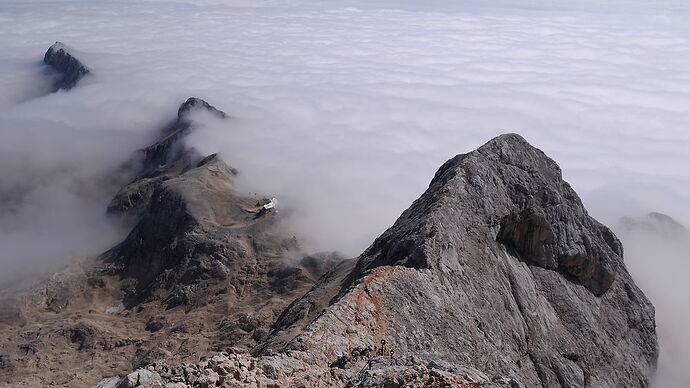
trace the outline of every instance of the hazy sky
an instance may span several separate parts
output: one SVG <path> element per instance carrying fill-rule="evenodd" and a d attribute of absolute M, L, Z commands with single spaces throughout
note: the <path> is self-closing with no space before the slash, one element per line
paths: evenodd
<path fill-rule="evenodd" d="M 266 1 L 257 6 L 250 1 L 120 1 L 100 2 L 4 0 L 0 5 L 0 197 L 21 199 L 0 205 L 0 264 L 7 268 L 19 261 L 37 263 L 98 252 L 120 239 L 125 231 L 105 222 L 102 211 L 116 187 L 106 184 L 117 165 L 147 141 L 189 95 L 201 97 L 234 117 L 223 126 L 211 123 L 188 142 L 206 152 L 221 152 L 228 163 L 240 170 L 240 189 L 278 197 L 292 227 L 310 249 L 337 249 L 356 256 L 424 190 L 436 169 L 448 158 L 475 148 L 499 133 L 518 132 L 557 161 L 594 216 L 611 225 L 622 215 L 639 215 L 651 210 L 667 213 L 690 226 L 690 19 L 686 1 L 354 1 L 324 3 L 307 1 Z M 71 92 L 42 96 L 48 85 L 40 63 L 45 50 L 57 39 L 75 48 L 94 73 Z M 688 261 L 677 272 L 690 275 Z"/>

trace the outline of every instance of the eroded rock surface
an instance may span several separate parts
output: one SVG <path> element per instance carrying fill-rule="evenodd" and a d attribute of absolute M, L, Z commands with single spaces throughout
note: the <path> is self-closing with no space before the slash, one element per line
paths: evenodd
<path fill-rule="evenodd" d="M 52 68 L 57 74 L 53 84 L 53 91 L 61 90 L 68 90 L 72 88 L 85 76 L 90 73 L 89 68 L 79 60 L 67 46 L 60 42 L 55 42 L 47 51 L 44 56 L 44 63 Z"/>

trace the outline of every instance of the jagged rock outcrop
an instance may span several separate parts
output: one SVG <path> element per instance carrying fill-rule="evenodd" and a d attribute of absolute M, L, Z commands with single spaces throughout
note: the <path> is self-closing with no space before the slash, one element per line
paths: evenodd
<path fill-rule="evenodd" d="M 197 125 L 190 119 L 190 115 L 196 112 L 206 112 L 220 119 L 226 119 L 228 115 L 200 99 L 191 97 L 182 104 L 178 110 L 176 119 L 161 132 L 161 139 L 139 151 L 124 168 L 136 171 L 135 178 L 118 192 L 108 207 L 108 212 L 112 214 L 138 217 L 148 206 L 154 190 L 161 187 L 162 183 L 173 177 L 177 177 L 200 164 L 204 164 L 208 162 L 223 163 L 214 155 L 210 155 L 207 160 L 203 160 L 203 156 L 194 150 L 186 148 L 182 141 Z M 229 182 L 229 177 L 235 175 L 236 171 L 225 166 L 226 183 Z"/>
<path fill-rule="evenodd" d="M 53 91 L 61 90 L 68 90 L 72 88 L 85 76 L 90 73 L 90 69 L 78 59 L 67 46 L 60 42 L 56 42 L 48 49 L 44 56 L 44 63 L 56 71 L 57 76 L 53 84 Z"/>
<path fill-rule="evenodd" d="M 251 347 L 269 331 L 271 325 L 292 300 L 306 292 L 322 274 L 343 259 L 337 254 L 304 254 L 294 236 L 277 227 L 281 214 L 263 208 L 268 198 L 242 195 L 233 190 L 236 171 L 224 163 L 218 155 L 203 155 L 183 144 L 185 135 L 201 128 L 194 120 L 196 114 L 206 114 L 225 120 L 227 115 L 199 98 L 190 98 L 180 106 L 175 120 L 163 130 L 159 140 L 138 152 L 124 168 L 133 179 L 119 191 L 107 209 L 110 214 L 132 223 L 132 228 L 125 240 L 99 257 L 59 273 L 20 296 L 5 299 L 0 292 L 0 307 L 7 306 L 0 315 L 0 385 L 5 381 L 14 387 L 61 386 L 91 386 L 105 376 L 119 374 L 160 359 L 173 363 L 198 361 L 201 356 L 233 346 Z M 118 378 L 101 382 L 112 385 Z"/>
<path fill-rule="evenodd" d="M 474 368 L 488 375 L 511 378 L 527 386 L 645 387 L 653 373 L 658 353 L 653 307 L 634 283 L 623 264 L 621 243 L 609 230 L 588 215 L 575 192 L 563 181 L 557 164 L 518 135 L 501 135 L 471 153 L 456 156 L 439 169 L 427 190 L 398 220 L 361 255 L 352 269 L 336 268 L 302 298 L 292 304 L 280 317 L 269 336 L 253 350 L 254 355 L 300 351 L 329 363 L 351 354 L 354 349 L 379 349 L 381 342 L 398 357 L 413 354 L 418 358 Z"/>
<path fill-rule="evenodd" d="M 161 298 L 168 308 L 192 304 L 198 299 L 208 298 L 207 288 L 210 284 L 223 283 L 225 298 L 250 303 L 261 303 L 275 294 L 287 294 L 299 288 L 313 284 L 313 269 L 306 268 L 308 258 L 294 266 L 286 266 L 286 262 L 293 261 L 301 255 L 296 238 L 275 227 L 276 213 L 263 211 L 268 198 L 243 197 L 233 192 L 232 185 L 236 171 L 228 166 L 216 155 L 203 157 L 194 150 L 185 148 L 180 140 L 195 127 L 187 117 L 195 110 L 204 110 L 224 120 L 228 116 L 198 98 L 190 98 L 179 108 L 177 120 L 164 134 L 161 140 L 141 151 L 143 158 L 138 176 L 119 192 L 109 207 L 110 214 L 121 214 L 138 217 L 138 221 L 126 240 L 104 255 L 104 259 L 114 265 L 116 274 L 135 281 L 125 301 L 132 304 L 147 298 Z M 317 278 L 329 267 L 317 271 Z"/>

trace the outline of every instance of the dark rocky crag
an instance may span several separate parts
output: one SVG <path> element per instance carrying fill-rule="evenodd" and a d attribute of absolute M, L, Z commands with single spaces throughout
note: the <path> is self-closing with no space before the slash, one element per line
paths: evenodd
<path fill-rule="evenodd" d="M 60 90 L 68 90 L 74 87 L 82 78 L 90 73 L 90 69 L 78 59 L 67 46 L 60 42 L 55 42 L 47 51 L 44 56 L 44 63 L 52 68 L 56 72 L 57 76 L 53 83 L 53 92 Z"/>
<path fill-rule="evenodd" d="M 160 140 L 140 152 L 139 174 L 115 196 L 108 209 L 111 214 L 120 214 L 137 219 L 137 223 L 124 241 L 103 256 L 104 261 L 112 265 L 111 271 L 130 281 L 131 289 L 125 297 L 126 303 L 135 304 L 154 299 L 160 299 L 168 309 L 178 306 L 208 302 L 210 285 L 222 284 L 223 297 L 237 304 L 253 304 L 253 314 L 261 314 L 261 306 L 277 294 L 286 294 L 312 284 L 329 266 L 314 271 L 307 256 L 300 261 L 293 260 L 302 256 L 296 237 L 285 234 L 276 227 L 277 212 L 262 212 L 262 206 L 269 202 L 267 198 L 243 197 L 233 192 L 232 185 L 236 171 L 228 166 L 216 155 L 202 156 L 192 149 L 188 149 L 180 142 L 195 126 L 188 116 L 197 109 L 226 120 L 227 115 L 200 99 L 190 98 L 179 108 L 177 120 L 163 134 Z M 250 332 L 256 338 L 263 333 L 255 326 Z M 285 262 L 296 261 L 297 267 L 286 267 Z"/>
<path fill-rule="evenodd" d="M 182 369 L 161 364 L 131 373 L 118 387 L 152 386 L 178 381 L 180 387 L 207 386 L 307 386 L 391 387 L 410 386 L 507 387 L 647 387 L 658 355 L 653 306 L 636 286 L 624 266 L 620 241 L 605 227 L 590 217 L 570 185 L 563 181 L 557 164 L 516 134 L 499 136 L 475 151 L 454 157 L 440 168 L 426 192 L 355 261 L 345 261 L 323 276 L 309 292 L 292 303 L 280 316 L 270 332 L 252 351 L 254 357 L 234 352 L 220 354 Z M 128 384 L 143 373 L 150 378 L 145 385 Z"/>

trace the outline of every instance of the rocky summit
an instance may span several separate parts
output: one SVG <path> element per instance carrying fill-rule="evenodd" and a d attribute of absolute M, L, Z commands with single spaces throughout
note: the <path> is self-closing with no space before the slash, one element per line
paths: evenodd
<path fill-rule="evenodd" d="M 610 230 L 589 217 L 576 193 L 563 179 L 556 163 L 516 134 L 497 136 L 476 151 L 454 157 L 439 169 L 426 192 L 348 268 L 338 267 L 324 276 L 305 296 L 291 304 L 274 325 L 272 332 L 252 351 L 256 355 L 298 352 L 331 365 L 358 369 L 358 354 L 365 350 L 389 356 L 388 363 L 395 366 L 414 356 L 418 365 L 451 365 L 458 370 L 473 370 L 478 379 L 467 373 L 468 380 L 481 381 L 497 376 L 508 379 L 513 386 L 575 387 L 645 387 L 655 367 L 658 352 L 653 307 L 634 283 L 623 264 L 621 244 Z"/>
<path fill-rule="evenodd" d="M 22 292 L 0 291 L 0 383 L 13 387 L 175 388 L 248 387 L 454 387 L 477 388 L 564 387 L 648 387 L 658 355 L 653 306 L 634 283 L 624 264 L 622 244 L 609 229 L 589 216 L 575 191 L 564 181 L 558 164 L 517 134 L 500 135 L 474 151 L 454 157 L 441 166 L 425 192 L 356 259 L 346 259 L 334 253 L 306 253 L 284 224 L 272 198 L 242 194 L 235 189 L 237 171 L 216 155 L 202 155 L 184 141 L 189 133 L 205 129 L 193 119 L 203 113 L 232 127 L 232 117 L 197 97 L 185 101 L 154 143 L 136 152 L 122 170 L 130 179 L 114 196 L 106 211 L 114 218 L 131 226 L 131 230 L 124 240 L 98 257 L 76 264 Z M 78 63 L 59 46 L 45 56 L 74 69 Z"/>
<path fill-rule="evenodd" d="M 71 49 L 61 42 L 55 42 L 47 51 L 44 56 L 44 63 L 54 70 L 56 74 L 53 84 L 53 92 L 59 90 L 68 90 L 76 86 L 77 82 L 85 76 L 90 73 L 89 68 L 85 65 L 73 54 Z"/>

